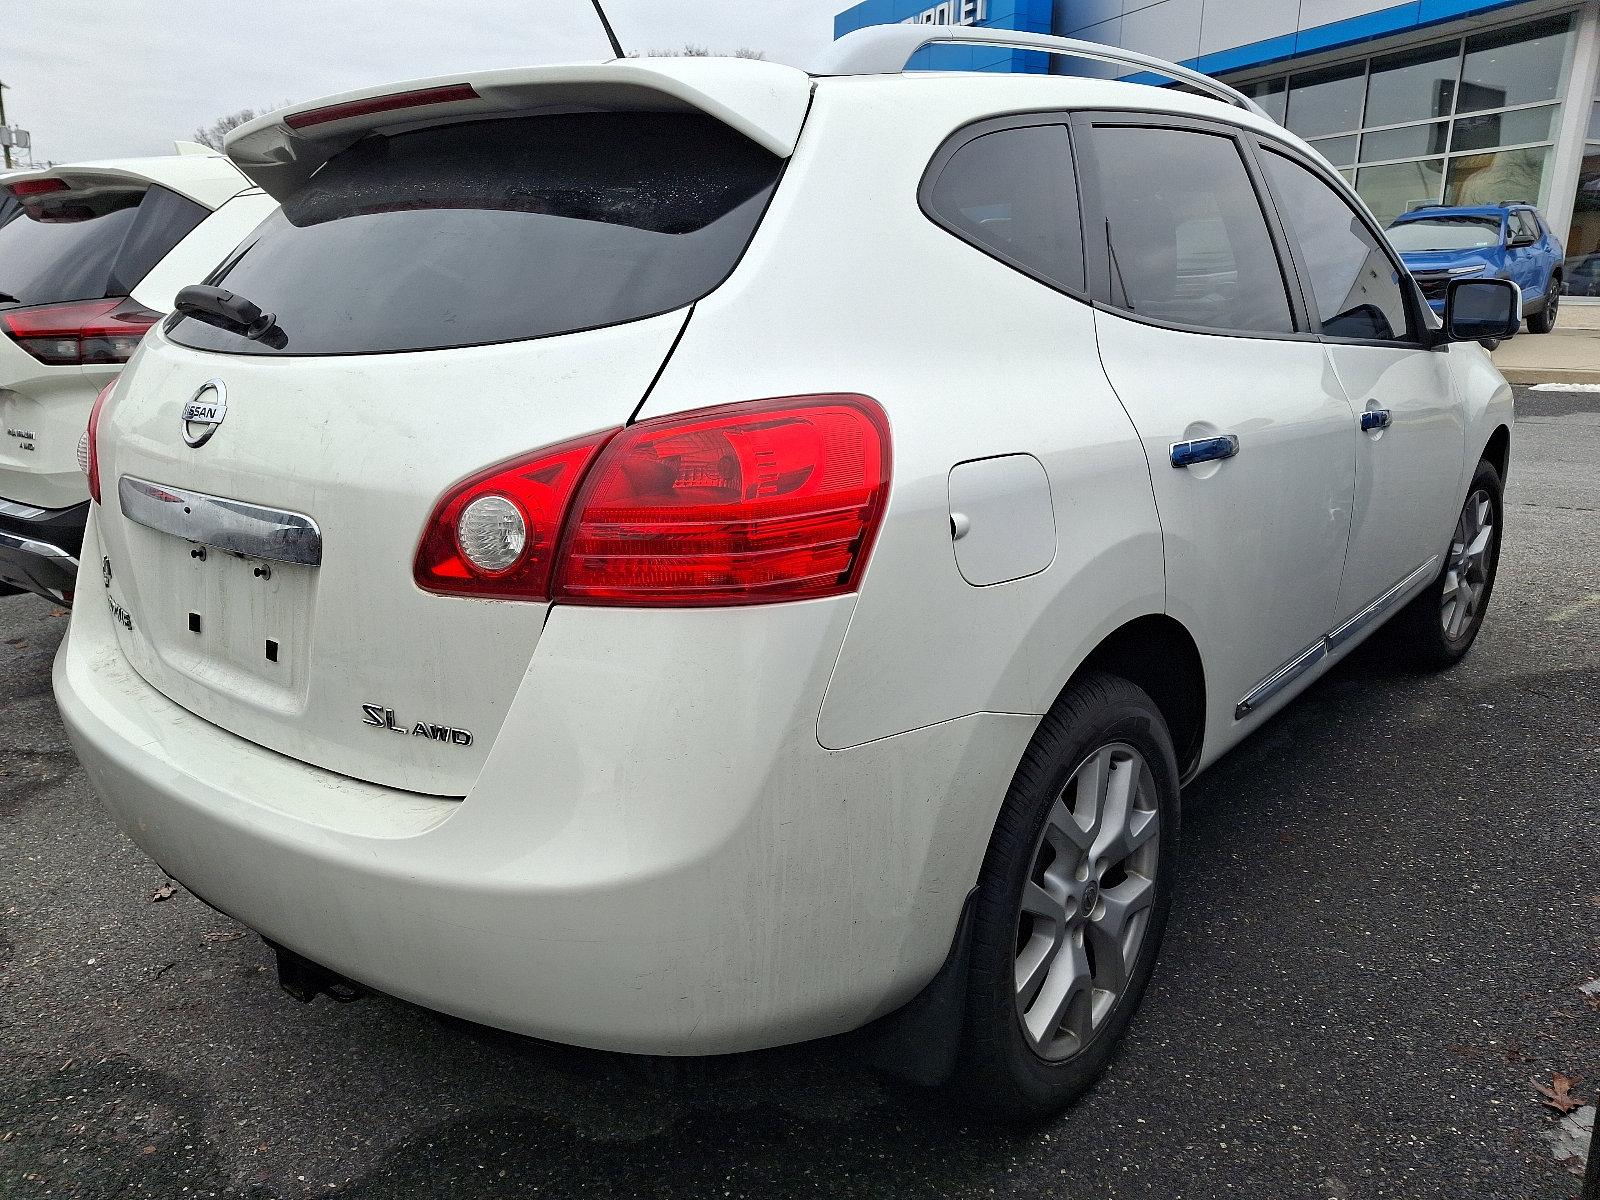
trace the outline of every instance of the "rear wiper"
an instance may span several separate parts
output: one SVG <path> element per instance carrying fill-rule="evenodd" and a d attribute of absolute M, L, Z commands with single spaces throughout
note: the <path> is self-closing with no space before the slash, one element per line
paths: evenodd
<path fill-rule="evenodd" d="M 213 324 L 219 324 L 254 341 L 261 341 L 275 348 L 281 348 L 287 344 L 287 338 L 277 326 L 275 315 L 265 312 L 252 301 L 220 288 L 207 285 L 189 285 L 180 290 L 175 299 L 176 312 Z"/>

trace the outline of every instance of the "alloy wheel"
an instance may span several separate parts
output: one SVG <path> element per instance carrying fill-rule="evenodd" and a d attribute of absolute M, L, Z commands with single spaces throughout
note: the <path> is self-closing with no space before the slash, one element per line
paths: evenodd
<path fill-rule="evenodd" d="M 1077 767 L 1052 805 L 1035 847 L 1018 918 L 1014 972 L 1016 1011 L 1029 1045 L 1039 1056 L 1056 1062 L 1074 1056 L 1086 1047 L 1128 989 L 1155 900 L 1160 818 L 1156 785 L 1147 762 L 1137 749 L 1122 742 L 1099 747 Z"/>
<path fill-rule="evenodd" d="M 1473 620 L 1480 612 L 1489 585 L 1491 554 L 1495 533 L 1493 501 L 1485 489 L 1479 488 L 1470 494 L 1462 510 L 1450 548 L 1445 580 L 1441 595 L 1441 621 L 1446 638 L 1452 642 L 1459 641 L 1471 628 Z"/>

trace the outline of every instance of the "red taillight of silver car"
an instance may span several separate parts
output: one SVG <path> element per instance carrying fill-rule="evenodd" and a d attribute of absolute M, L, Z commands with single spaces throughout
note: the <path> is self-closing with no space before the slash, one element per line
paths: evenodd
<path fill-rule="evenodd" d="M 413 572 L 419 586 L 433 592 L 498 598 L 641 606 L 735 605 L 805 599 L 849 592 L 856 587 L 882 517 L 890 475 L 890 441 L 886 418 L 876 402 L 858 395 L 824 395 L 739 404 L 653 420 L 550 448 L 467 480 L 442 498 L 425 530 Z"/>
<path fill-rule="evenodd" d="M 45 305 L 0 313 L 0 323 L 9 337 L 36 359 L 50 365 L 115 364 L 127 362 L 150 327 L 161 319 L 161 315 L 128 298 L 112 298 Z"/>

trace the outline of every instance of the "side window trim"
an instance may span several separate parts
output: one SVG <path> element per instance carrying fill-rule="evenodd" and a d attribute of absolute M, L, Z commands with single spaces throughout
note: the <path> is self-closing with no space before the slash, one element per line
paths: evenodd
<path fill-rule="evenodd" d="M 1083 216 L 1084 192 L 1079 175 L 1078 157 L 1069 112 L 1061 110 L 1042 110 L 1034 112 L 987 118 L 962 126 L 948 136 L 929 161 L 918 187 L 918 204 L 925 217 L 940 229 L 981 253 L 1053 290 L 1083 302 L 1091 300 L 1088 289 L 1053 278 L 995 247 L 973 240 L 939 213 L 934 204 L 934 192 L 941 176 L 952 159 L 969 144 L 985 136 L 1010 130 L 1037 128 L 1060 128 L 1067 138 L 1072 185 L 1078 201 L 1078 234 L 1081 257 L 1087 271 L 1087 248 Z"/>
<path fill-rule="evenodd" d="M 1080 110 L 1071 114 L 1090 297 L 1095 308 L 1150 326 L 1211 336 L 1277 341 L 1318 341 L 1314 311 L 1307 300 L 1298 265 L 1289 253 L 1287 234 L 1270 199 L 1267 183 L 1243 127 L 1178 114 L 1127 110 Z M 1294 333 L 1220 329 L 1176 323 L 1128 311 L 1113 302 L 1110 283 L 1111 269 L 1107 230 L 1108 215 L 1101 186 L 1103 177 L 1094 158 L 1092 130 L 1097 126 L 1168 129 L 1225 137 L 1234 142 L 1256 195 L 1258 207 L 1268 231 L 1295 328 Z"/>
<path fill-rule="evenodd" d="M 1429 327 L 1422 315 L 1424 304 L 1419 290 L 1409 272 L 1361 203 L 1351 203 L 1360 198 L 1342 178 L 1285 142 L 1253 134 L 1249 139 L 1274 211 L 1281 214 L 1282 202 L 1264 167 L 1264 155 L 1274 153 L 1306 169 L 1331 188 L 1372 235 L 1402 282 L 1401 292 L 1412 337 L 1389 340 L 1344 337 L 1322 333 L 1319 310 L 1307 294 L 1309 318 L 1318 340 L 1331 344 L 1411 349 L 1428 349 L 1432 346 L 1425 336 Z M 1283 242 L 1288 249 L 1298 276 L 1305 280 L 1307 274 L 1303 252 L 1292 230 L 1280 220 Z"/>

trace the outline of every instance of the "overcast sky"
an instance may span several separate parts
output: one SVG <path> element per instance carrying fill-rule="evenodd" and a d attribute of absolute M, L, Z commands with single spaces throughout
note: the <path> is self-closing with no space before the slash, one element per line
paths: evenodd
<path fill-rule="evenodd" d="M 196 127 L 245 107 L 265 108 L 372 85 L 459 71 L 609 57 L 608 46 L 588 0 L 46 0 L 1 2 L 0 71 L 7 121 L 32 132 L 34 157 L 64 162 L 171 152 L 173 139 L 190 139 Z M 831 40 L 832 17 L 849 0 L 604 0 L 624 49 L 664 49 L 695 43 L 729 51 L 742 47 L 764 50 L 772 60 L 804 66 Z"/>

